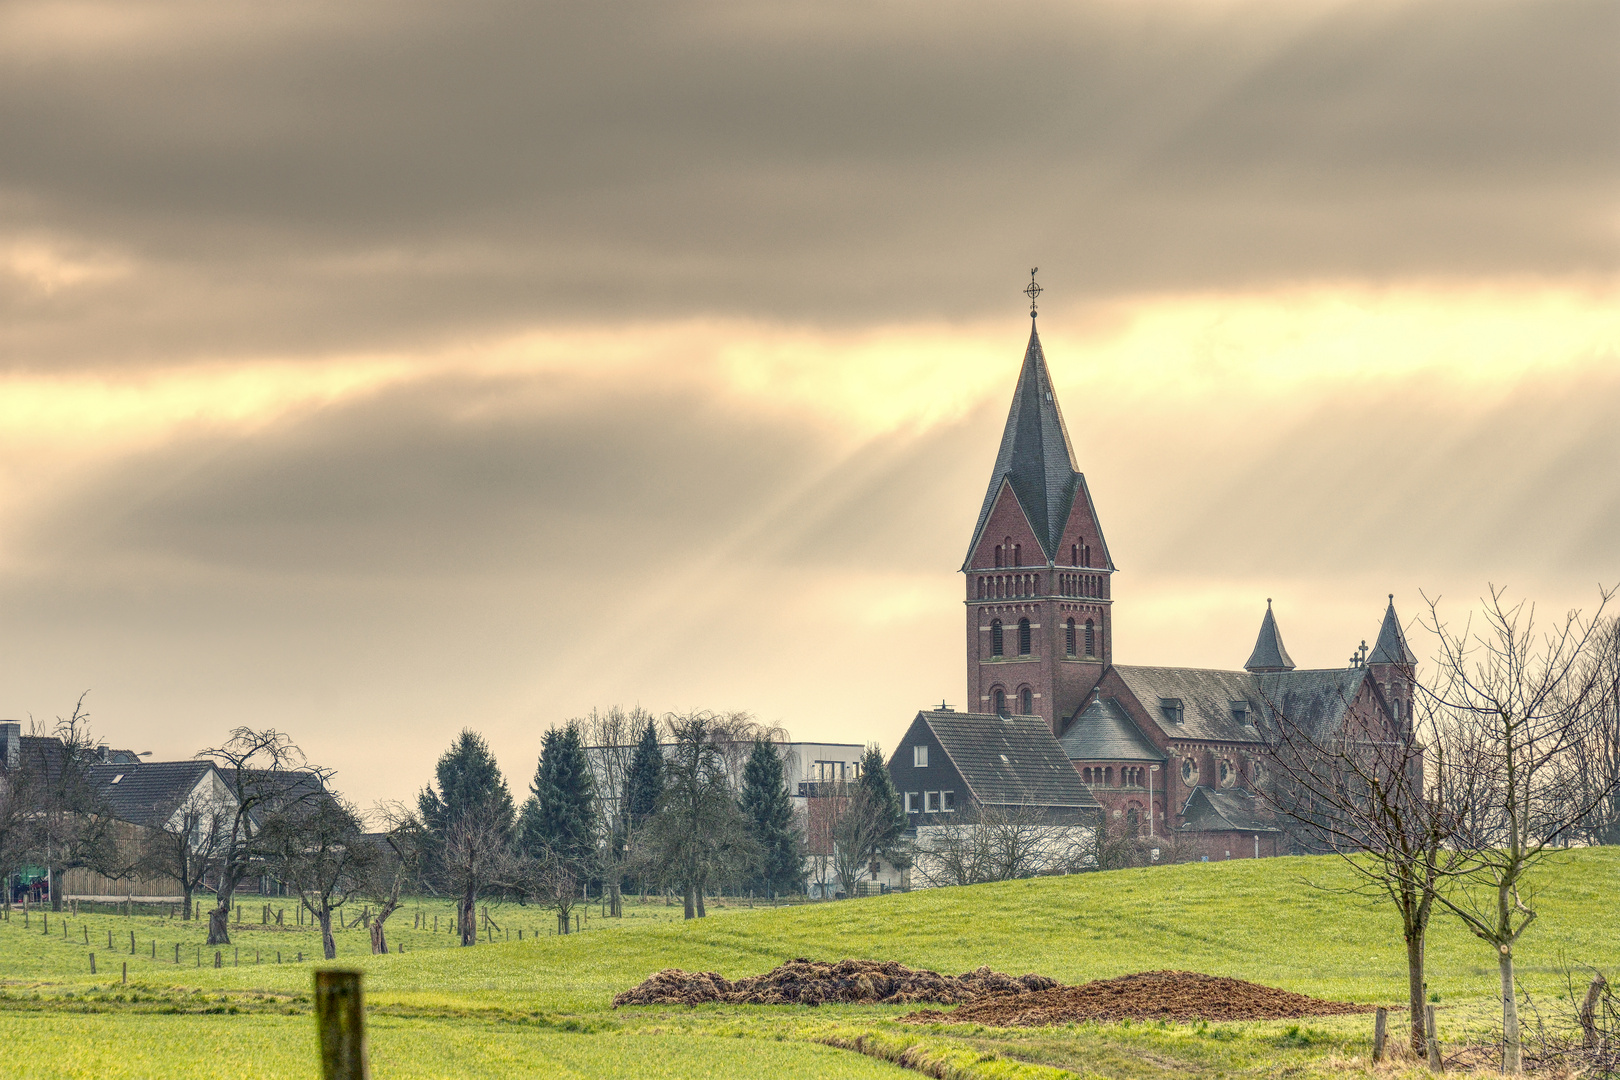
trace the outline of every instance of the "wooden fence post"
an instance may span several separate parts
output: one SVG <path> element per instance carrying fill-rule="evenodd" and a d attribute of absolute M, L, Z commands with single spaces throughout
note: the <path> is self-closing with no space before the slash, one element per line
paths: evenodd
<path fill-rule="evenodd" d="M 126 960 L 122 965 L 122 983 L 127 985 L 127 970 L 128 966 Z"/>
<path fill-rule="evenodd" d="M 1592 981 L 1586 994 L 1579 1012 L 1579 1022 L 1583 1031 L 1583 1048 L 1594 1051 L 1599 1045 L 1599 1037 L 1596 1024 L 1596 1017 L 1599 1003 L 1607 986 L 1605 977 L 1599 972 Z"/>
<path fill-rule="evenodd" d="M 95 975 L 97 972 L 95 954 L 93 953 L 89 953 L 90 974 Z"/>
<path fill-rule="evenodd" d="M 1435 1008 L 1433 1004 L 1427 1004 L 1425 1008 L 1425 1019 L 1426 1023 L 1428 1064 L 1431 1071 L 1437 1073 L 1444 1071 L 1435 1025 Z"/>
<path fill-rule="evenodd" d="M 1387 1008 L 1379 1007 L 1376 1011 L 1372 1061 L 1376 1063 L 1382 1061 L 1384 1056 L 1387 1033 Z"/>
<path fill-rule="evenodd" d="M 369 1068 L 365 1033 L 360 971 L 354 970 L 323 970 L 315 973 L 315 1005 L 323 1080 L 369 1080 Z"/>
<path fill-rule="evenodd" d="M 130 933 L 130 954 L 133 955 L 136 953 L 136 936 L 135 931 L 131 930 Z"/>

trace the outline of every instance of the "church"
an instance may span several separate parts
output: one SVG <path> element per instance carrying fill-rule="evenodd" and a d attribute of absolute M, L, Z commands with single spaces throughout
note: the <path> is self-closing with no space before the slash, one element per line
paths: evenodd
<path fill-rule="evenodd" d="M 1268 799 L 1268 735 L 1275 724 L 1303 725 L 1318 740 L 1347 730 L 1410 738 L 1415 657 L 1408 646 L 1390 596 L 1373 649 L 1361 648 L 1346 668 L 1298 669 L 1290 657 L 1268 598 L 1254 642 L 1231 642 L 1234 660 L 1249 651 L 1242 669 L 1216 670 L 1120 663 L 1113 642 L 1116 567 L 1085 477 L 1078 467 L 1038 334 L 1032 280 L 1031 331 L 999 449 L 963 564 L 967 708 L 920 711 L 899 743 L 888 767 L 913 828 L 947 824 L 965 807 L 1019 803 L 1063 817 L 1090 816 L 1171 847 L 1179 859 L 1281 856 L 1301 849 Z"/>

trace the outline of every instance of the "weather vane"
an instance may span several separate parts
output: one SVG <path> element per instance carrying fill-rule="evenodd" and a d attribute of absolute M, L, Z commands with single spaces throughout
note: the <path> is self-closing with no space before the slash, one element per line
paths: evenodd
<path fill-rule="evenodd" d="M 1029 284 L 1023 291 L 1030 299 L 1031 307 L 1030 313 L 1033 320 L 1037 315 L 1037 307 L 1036 300 L 1043 290 L 1035 280 L 1035 276 L 1038 272 L 1038 267 L 1031 270 L 1031 280 Z"/>

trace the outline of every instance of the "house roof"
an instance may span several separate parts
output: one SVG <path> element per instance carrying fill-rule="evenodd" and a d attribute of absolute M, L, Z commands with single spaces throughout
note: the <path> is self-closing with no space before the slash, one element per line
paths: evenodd
<path fill-rule="evenodd" d="M 133 764 L 97 764 L 90 767 L 89 776 L 115 818 L 155 829 L 164 825 L 214 766 L 208 761 L 175 761 Z"/>
<path fill-rule="evenodd" d="M 1349 705 L 1360 691 L 1362 683 L 1369 675 L 1365 667 L 1297 671 L 1256 675 L 1255 680 L 1268 715 L 1275 716 L 1297 728 L 1314 740 L 1321 741 L 1339 729 Z"/>
<path fill-rule="evenodd" d="M 1009 484 L 1036 534 L 1047 560 L 1055 560 L 1065 524 L 1078 492 L 1084 489 L 1084 481 L 1077 469 L 1069 436 L 1054 392 L 1038 333 L 1033 326 L 991 477 L 966 557 L 970 561 L 1004 483 Z M 1102 542 L 1105 569 L 1114 569 Z"/>
<path fill-rule="evenodd" d="M 1372 652 L 1367 658 L 1366 664 L 1395 664 L 1413 666 L 1419 661 L 1408 645 L 1393 604 L 1393 594 L 1390 594 L 1388 606 Z"/>
<path fill-rule="evenodd" d="M 1218 791 L 1203 787 L 1196 787 L 1181 812 L 1185 822 L 1180 828 L 1184 831 L 1230 831 L 1275 833 L 1280 831 L 1274 823 L 1256 816 L 1253 795 L 1241 789 Z"/>
<path fill-rule="evenodd" d="M 1026 805 L 1037 807 L 1099 808 L 1099 804 L 1081 782 L 1069 758 L 1040 717 L 1006 717 L 950 711 L 926 711 L 918 714 L 918 720 L 926 724 L 977 802 L 986 805 Z"/>
<path fill-rule="evenodd" d="M 1096 699 L 1076 716 L 1059 740 L 1068 758 L 1074 761 L 1115 760 L 1163 762 L 1165 757 L 1141 732 L 1116 698 Z"/>
<path fill-rule="evenodd" d="M 1296 666 L 1284 647 L 1271 606 L 1271 601 L 1268 597 L 1266 610 L 1253 652 L 1244 666 L 1250 672 L 1293 670 Z"/>
<path fill-rule="evenodd" d="M 1244 671 L 1221 671 L 1201 669 L 1160 667 L 1114 666 L 1114 670 L 1150 717 L 1166 734 L 1176 738 L 1242 743 L 1262 742 L 1264 737 L 1252 721 L 1262 703 L 1256 687 L 1256 676 Z M 1180 702 L 1180 723 L 1167 716 L 1162 705 L 1167 702 Z M 1246 722 L 1234 718 L 1232 706 L 1235 701 L 1247 703 Z"/>

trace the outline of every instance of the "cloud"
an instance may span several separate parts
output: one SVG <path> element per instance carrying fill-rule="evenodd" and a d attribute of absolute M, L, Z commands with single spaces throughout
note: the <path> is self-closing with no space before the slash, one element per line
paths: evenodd
<path fill-rule="evenodd" d="M 430 345 L 552 322 L 658 320 L 700 313 L 836 325 L 982 316 L 1012 306 L 1010 268 L 1045 263 L 1058 297 L 1264 286 L 1310 280 L 1612 275 L 1620 149 L 1611 136 L 1609 51 L 1620 17 L 1605 3 L 1237 3 L 818 6 L 630 2 L 582 9 L 484 0 L 452 8 L 397 4 L 202 7 L 178 0 L 119 15 L 120 5 L 13 4 L 0 87 L 0 205 L 40 243 L 99 251 L 131 271 L 42 295 L 0 283 L 0 362 L 29 367 Z"/>

